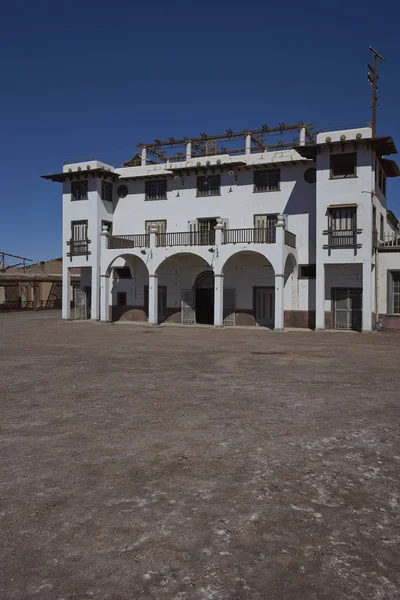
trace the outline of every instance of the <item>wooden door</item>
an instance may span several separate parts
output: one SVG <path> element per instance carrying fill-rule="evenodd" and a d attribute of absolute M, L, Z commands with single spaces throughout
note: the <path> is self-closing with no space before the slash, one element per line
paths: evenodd
<path fill-rule="evenodd" d="M 254 294 L 255 312 L 256 324 L 267 327 L 274 327 L 274 288 L 264 287 L 257 287 Z"/>

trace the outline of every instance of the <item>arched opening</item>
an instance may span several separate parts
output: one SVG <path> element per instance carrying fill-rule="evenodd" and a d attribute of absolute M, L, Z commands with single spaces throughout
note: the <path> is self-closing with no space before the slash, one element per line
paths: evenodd
<path fill-rule="evenodd" d="M 257 252 L 251 251 L 242 251 L 234 254 L 227 260 L 223 267 L 224 279 L 224 304 L 223 311 L 225 323 L 240 325 L 256 325 L 273 328 L 275 319 L 275 274 L 271 262 L 264 256 Z"/>
<path fill-rule="evenodd" d="M 135 255 L 131 254 L 124 254 L 114 259 L 107 269 L 107 273 L 110 277 L 109 295 L 110 313 L 110 321 L 117 321 L 121 320 L 130 321 L 146 321 L 148 313 L 148 300 L 146 297 L 146 288 L 148 288 L 148 270 L 146 265 L 142 259 Z"/>
<path fill-rule="evenodd" d="M 164 290 L 166 301 L 166 314 L 165 321 L 172 322 L 190 324 L 204 321 L 199 321 L 197 311 L 201 309 L 202 304 L 200 298 L 196 298 L 197 294 L 197 286 L 200 290 L 200 285 L 201 279 L 199 279 L 199 285 L 196 286 L 197 278 L 203 273 L 210 272 L 210 264 L 204 258 L 194 253 L 184 252 L 172 255 L 163 261 L 158 267 L 156 271 L 158 275 L 158 288 Z M 205 277 L 202 286 L 204 294 L 211 292 L 209 287 L 207 291 L 206 285 L 210 285 L 210 280 L 208 275 L 208 284 Z M 208 312 L 208 321 L 210 320 Z"/>
<path fill-rule="evenodd" d="M 305 310 L 301 310 L 297 272 L 297 263 L 295 257 L 290 252 L 286 259 L 284 269 L 284 305 L 286 308 L 284 312 L 284 325 L 287 327 L 308 327 L 308 319 Z M 302 296 L 304 298 L 304 289 Z"/>
<path fill-rule="evenodd" d="M 214 273 L 211 269 L 200 273 L 196 278 L 194 285 L 194 295 L 196 315 L 196 322 L 202 324 L 214 324 Z"/>

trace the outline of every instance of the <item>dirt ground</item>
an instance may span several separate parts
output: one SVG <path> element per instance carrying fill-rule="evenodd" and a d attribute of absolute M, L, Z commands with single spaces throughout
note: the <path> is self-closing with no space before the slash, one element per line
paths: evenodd
<path fill-rule="evenodd" d="M 141 599 L 191 600 L 260 599 L 398 600 L 400 596 L 399 386 L 400 334 L 367 334 L 292 332 L 281 334 L 261 330 L 161 327 L 61 322 L 59 312 L 0 314 L 1 397 L 0 476 L 0 600 Z"/>

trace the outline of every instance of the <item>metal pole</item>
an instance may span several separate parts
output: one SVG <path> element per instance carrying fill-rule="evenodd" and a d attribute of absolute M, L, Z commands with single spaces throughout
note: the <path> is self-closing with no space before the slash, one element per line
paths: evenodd
<path fill-rule="evenodd" d="M 384 58 L 373 48 L 370 46 L 370 50 L 374 56 L 374 63 L 372 68 L 371 65 L 368 65 L 369 70 L 372 72 L 368 74 L 368 79 L 372 86 L 372 137 L 376 137 L 377 121 L 377 108 L 378 94 L 377 96 L 378 86 L 377 84 L 378 80 L 378 59 L 384 62 Z"/>

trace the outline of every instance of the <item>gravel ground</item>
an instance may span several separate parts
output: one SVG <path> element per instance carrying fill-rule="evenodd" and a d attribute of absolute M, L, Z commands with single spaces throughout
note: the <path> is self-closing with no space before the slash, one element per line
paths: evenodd
<path fill-rule="evenodd" d="M 0 600 L 139 599 L 193 600 L 258 599 L 398 600 L 400 593 L 399 389 L 400 335 L 294 332 L 279 334 L 257 329 L 226 329 L 141 326 L 62 322 L 58 312 L 0 314 L 1 395 Z"/>

